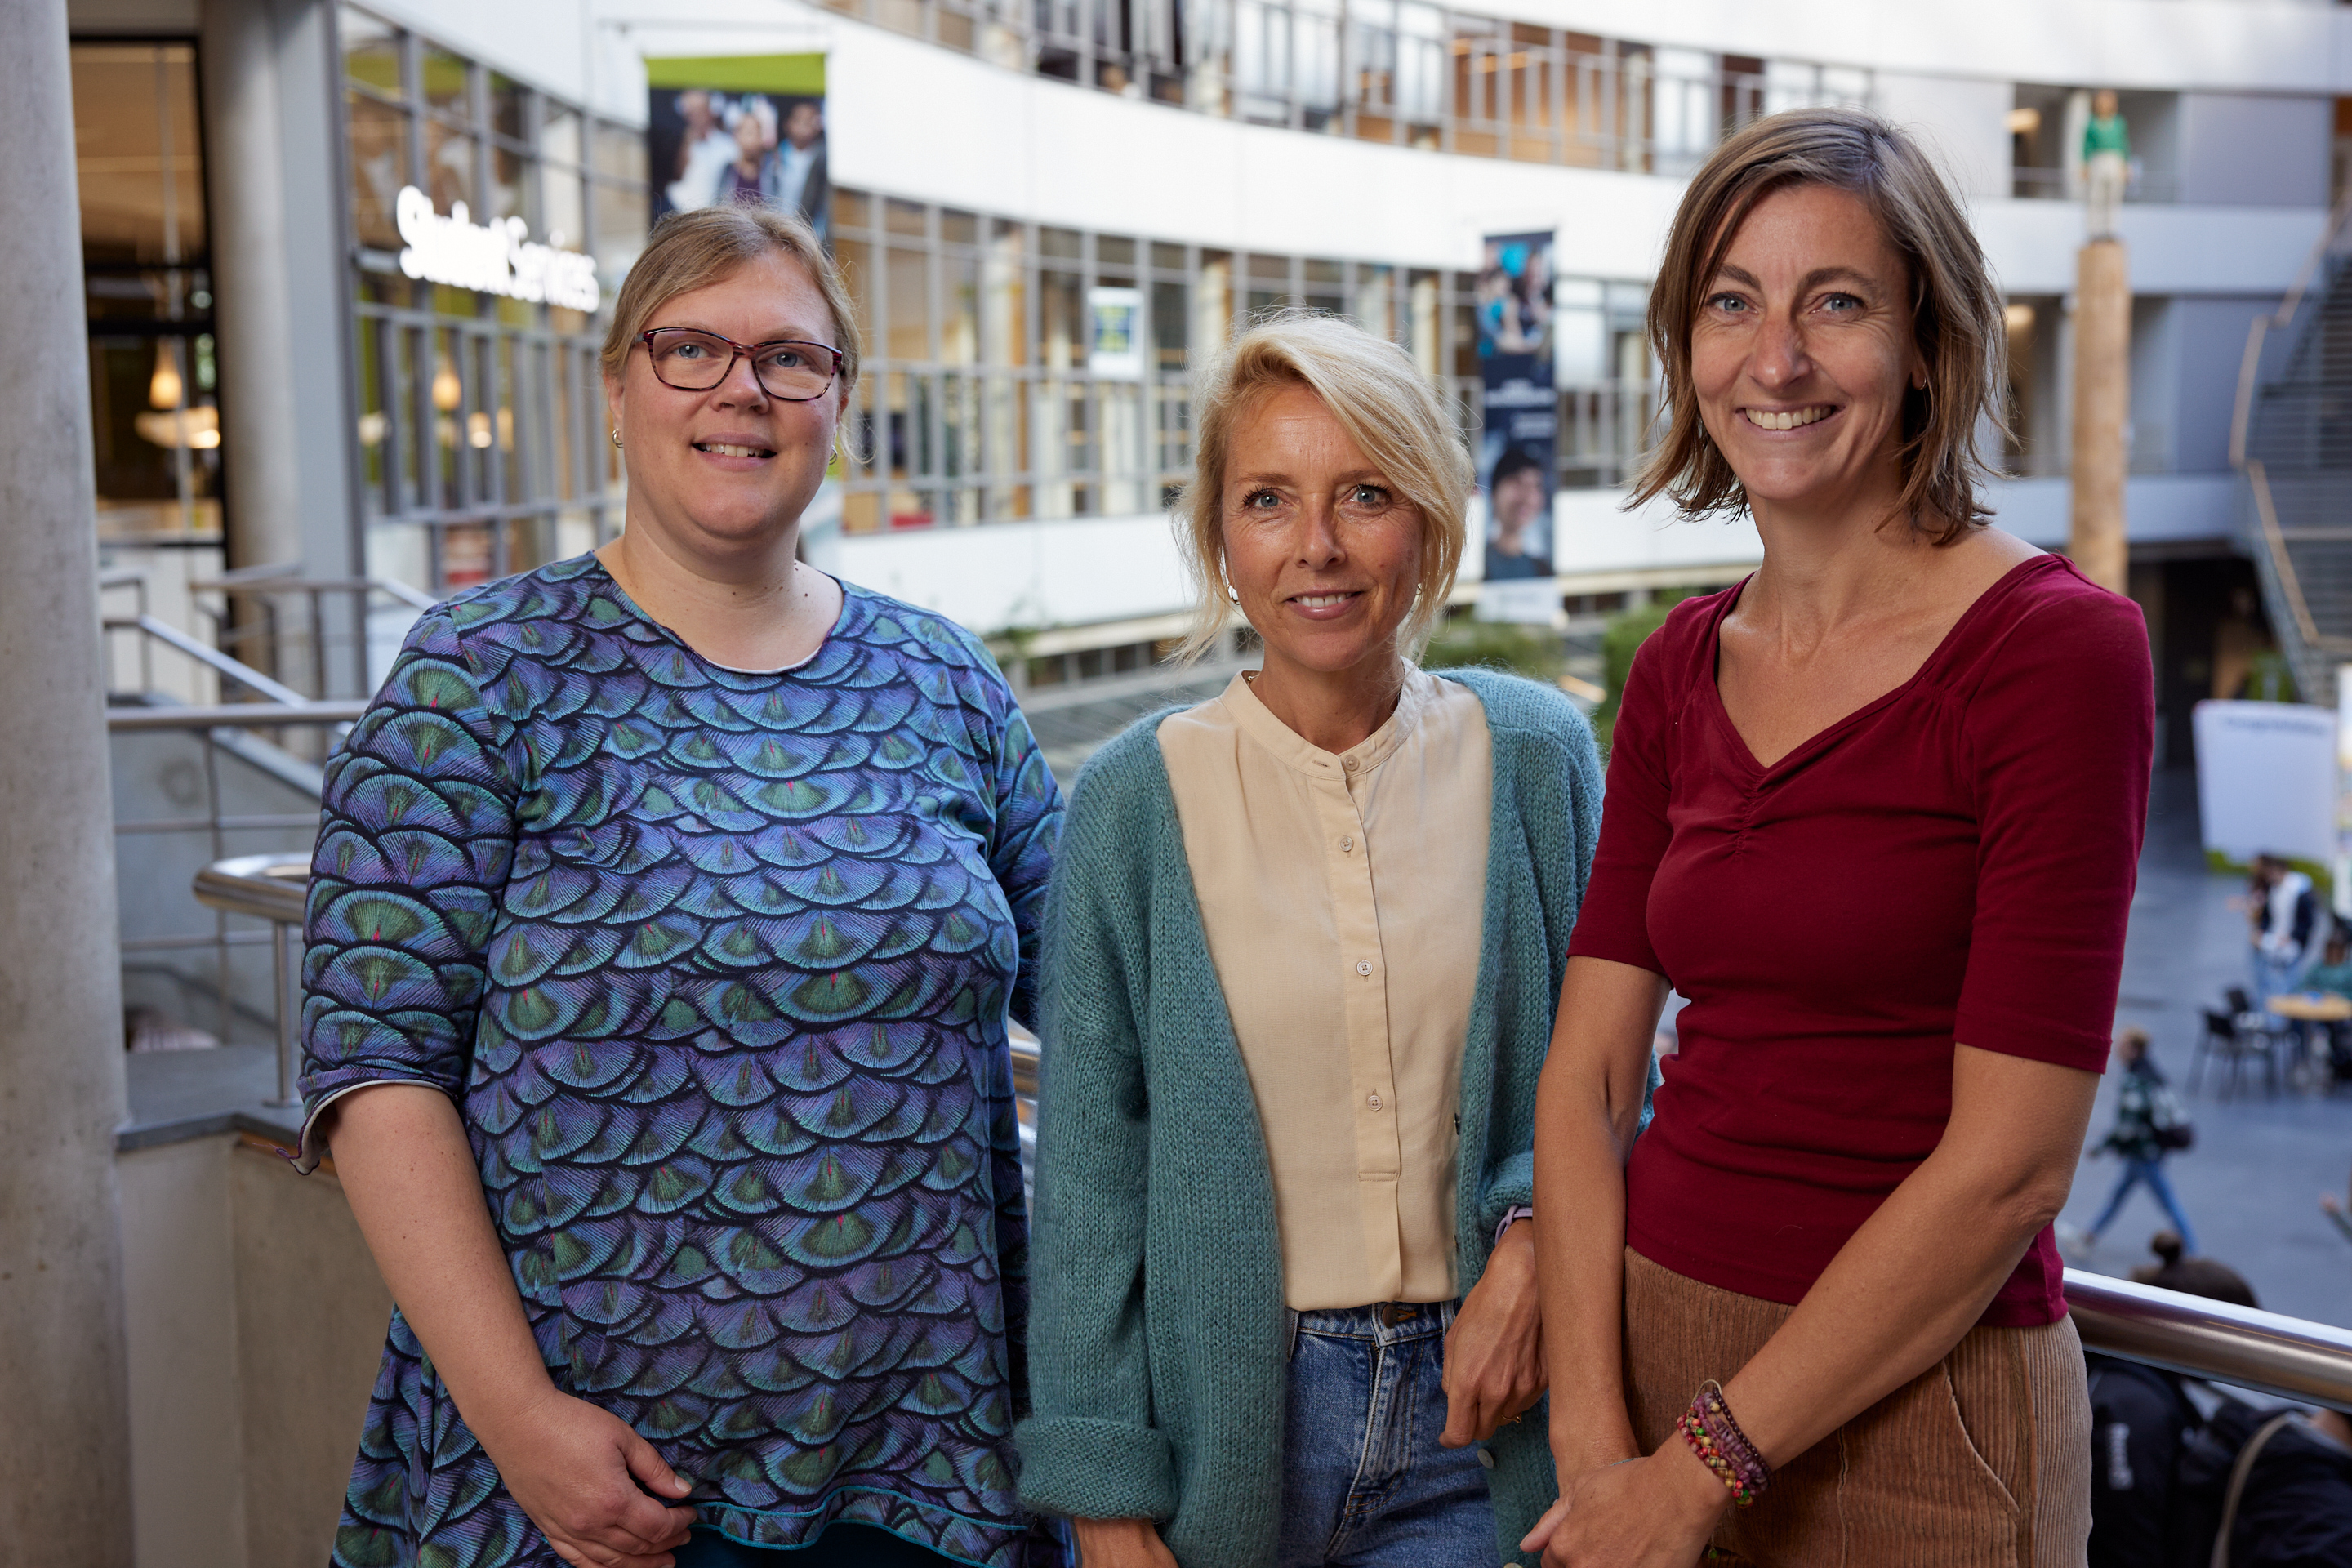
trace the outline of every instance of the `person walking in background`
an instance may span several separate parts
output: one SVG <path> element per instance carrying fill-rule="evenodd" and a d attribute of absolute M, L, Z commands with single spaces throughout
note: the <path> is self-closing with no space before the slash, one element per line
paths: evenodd
<path fill-rule="evenodd" d="M 1048 905 L 1031 1351 L 1034 1412 L 1019 1429 L 1024 1499 L 1074 1520 L 1086 1568 L 1296 1568 L 1370 1563 L 1451 1568 L 1501 1560 L 1550 1500 L 1530 1205 L 1534 1100 L 1560 975 L 1599 823 L 1601 776 L 1586 721 L 1557 689 L 1484 669 L 1430 674 L 1412 661 L 1446 602 L 1463 551 L 1473 468 L 1447 410 L 1403 350 L 1341 320 L 1284 316 L 1243 336 L 1198 394 L 1196 468 L 1178 512 L 1197 597 L 1192 649 L 1224 637 L 1234 605 L 1264 637 L 1264 663 L 1202 704 L 1143 719 L 1093 756 L 1077 781 Z"/>
<path fill-rule="evenodd" d="M 2276 855 L 2257 855 L 2250 873 L 2248 900 L 2253 1005 L 2260 1010 L 2271 996 L 2297 989 L 2318 920 L 2318 905 L 2310 878 Z"/>
<path fill-rule="evenodd" d="M 2123 1170 L 2096 1219 L 2074 1242 L 2085 1250 L 2095 1247 L 2134 1188 L 2144 1184 L 2162 1208 L 2190 1254 L 2198 1252 L 2195 1232 L 2162 1168 L 2168 1155 L 2189 1149 L 2192 1135 L 2189 1118 L 2152 1058 L 2147 1032 L 2134 1026 L 2122 1031 L 2116 1053 L 2122 1068 L 2114 1125 L 2092 1153 L 2113 1153 L 2123 1162 Z"/>
<path fill-rule="evenodd" d="M 2154 722 L 2150 644 L 2137 606 L 1986 520 L 1977 439 L 2000 416 L 2005 342 L 2001 299 L 1958 199 L 1916 142 L 1870 112 L 1811 108 L 1764 118 L 1726 138 L 1686 187 L 1650 299 L 1650 339 L 1664 369 L 1665 427 L 1629 505 L 1667 495 L 1687 518 L 1751 514 L 1764 546 L 1760 569 L 1731 590 L 1684 601 L 1636 654 L 1617 717 L 1594 879 L 1575 932 L 1538 1112 L 1536 1202 L 1559 1502 L 1528 1541 L 1549 1568 L 1690 1568 L 1708 1546 L 1745 1562 L 1944 1568 L 2079 1563 L 2088 1530 L 2088 1400 L 2051 1226 L 2069 1193 L 2109 1044 L 2149 785 Z M 1668 983 L 1688 999 L 1650 1131 L 1634 1141 L 1643 1071 Z"/>
<path fill-rule="evenodd" d="M 763 1561 L 809 1568 L 1058 1568 L 1068 1555 L 1058 1528 L 1024 1514 L 1014 1494 L 1028 1243 L 1006 1019 L 1034 1017 L 1038 931 L 1062 802 L 1026 723 L 982 642 L 933 614 L 835 580 L 795 560 L 800 519 L 824 478 L 858 374 L 860 335 L 840 273 L 803 223 L 768 207 L 726 205 L 674 216 L 656 226 L 615 300 L 601 359 L 614 440 L 628 465 L 626 530 L 601 550 L 459 595 L 420 618 L 379 693 L 329 766 L 308 910 L 303 1089 L 305 1168 L 330 1144 L 351 1206 L 397 1303 L 333 1552 L 338 1566 L 432 1563 L 443 1568 L 733 1568 Z"/>

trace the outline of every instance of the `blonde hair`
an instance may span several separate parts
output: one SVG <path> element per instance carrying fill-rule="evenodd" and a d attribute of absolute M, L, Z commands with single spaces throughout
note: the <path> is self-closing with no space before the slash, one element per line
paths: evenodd
<path fill-rule="evenodd" d="M 843 355 L 835 387 L 845 410 L 859 374 L 863 345 L 851 299 L 835 261 L 801 217 L 769 205 L 744 203 L 722 205 L 671 214 L 659 222 L 623 282 L 601 351 L 601 367 L 605 378 L 617 381 L 650 316 L 673 299 L 721 280 L 746 264 L 765 256 L 782 255 L 799 265 L 814 284 L 834 321 L 833 346 Z"/>
<path fill-rule="evenodd" d="M 1692 380 L 1692 333 L 1717 272 L 1745 220 L 1765 198 L 1781 190 L 1816 184 L 1852 193 L 1864 204 L 1907 268 L 1914 341 L 1926 366 L 1927 386 L 1905 393 L 1899 426 L 1902 490 L 1895 515 L 1907 517 L 1937 544 L 1951 544 L 1990 516 L 1976 488 L 1988 471 L 1977 444 L 1979 428 L 2003 429 L 2005 331 L 2000 297 L 1964 212 L 1930 158 L 1912 139 L 1874 113 L 1819 107 L 1762 118 L 1726 139 L 1691 180 L 1674 221 L 1648 307 L 1648 333 L 1664 369 L 1665 432 L 1637 473 L 1629 506 L 1665 494 L 1687 519 L 1746 510 L 1745 488 L 1704 428 Z"/>
<path fill-rule="evenodd" d="M 1302 311 L 1285 311 L 1244 334 L 1204 375 L 1194 400 L 1194 470 L 1173 510 L 1179 545 L 1196 594 L 1192 623 L 1174 660 L 1189 664 L 1207 651 L 1223 631 L 1230 603 L 1223 563 L 1223 492 L 1234 431 L 1269 395 L 1287 386 L 1304 386 L 1318 397 L 1401 497 L 1416 507 L 1423 531 L 1417 598 L 1399 630 L 1400 651 L 1417 656 L 1442 614 L 1464 553 L 1467 507 L 1475 479 L 1467 450 L 1436 391 L 1402 348 L 1344 319 Z"/>

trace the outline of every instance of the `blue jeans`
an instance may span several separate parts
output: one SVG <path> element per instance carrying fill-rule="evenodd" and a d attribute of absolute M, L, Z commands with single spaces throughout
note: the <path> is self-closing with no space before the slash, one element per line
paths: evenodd
<path fill-rule="evenodd" d="M 2252 1003 L 2255 1009 L 2262 1009 L 2271 996 L 2289 993 L 2296 989 L 2305 967 L 2303 955 L 2289 959 L 2273 959 L 2256 946 L 2250 951 L 2250 977 L 2252 983 Z"/>
<path fill-rule="evenodd" d="M 2116 1215 L 2134 1186 L 2144 1183 L 2168 1215 L 2182 1241 L 2185 1252 L 2193 1256 L 2199 1251 L 2194 1232 L 2164 1172 L 2161 1156 L 2154 1160 L 2125 1159 L 2122 1173 L 2106 1205 L 2090 1228 L 2090 1236 L 2095 1240 Z"/>
<path fill-rule="evenodd" d="M 1454 1315 L 1454 1302 L 1310 1311 L 1299 1315 L 1290 1367 L 1286 1434 L 1284 1492 L 1276 1563 L 1279 1568 L 1456 1568 L 1499 1562 L 1495 1521 L 1479 1447 L 1444 1449 L 1436 1443 L 1447 1415 L 1442 1383 L 1444 1336 Z"/>

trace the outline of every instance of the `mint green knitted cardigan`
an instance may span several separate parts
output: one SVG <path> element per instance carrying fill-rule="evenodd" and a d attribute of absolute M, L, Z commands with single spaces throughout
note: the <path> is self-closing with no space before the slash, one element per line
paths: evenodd
<path fill-rule="evenodd" d="M 1280 1505 L 1286 1385 L 1286 1322 L 1272 1180 L 1254 1096 L 1209 952 L 1157 732 L 1163 712 L 1140 721 L 1097 753 L 1077 778 L 1057 853 L 1045 925 L 1042 1079 L 1028 1352 L 1033 1413 L 1017 1427 L 1023 1500 L 1040 1512 L 1082 1518 L 1151 1517 L 1182 1568 L 1259 1568 L 1273 1562 Z M 1479 965 L 1462 1066 L 1456 1218 L 1457 1282 L 1465 1294 L 1483 1273 L 1501 1216 L 1532 1199 L 1532 1118 L 1570 936 L 1597 837 L 1602 783 L 1587 722 L 1557 690 L 1488 670 L 1446 671 L 1482 700 L 1492 740 L 1493 791 Z M 1521 1562 L 1515 1545 L 1556 1495 L 1541 1405 L 1487 1444 L 1501 1562 Z"/>

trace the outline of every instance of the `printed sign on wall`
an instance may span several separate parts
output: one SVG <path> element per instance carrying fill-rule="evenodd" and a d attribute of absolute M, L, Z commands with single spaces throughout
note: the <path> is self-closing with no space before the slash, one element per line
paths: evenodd
<path fill-rule="evenodd" d="M 823 239 L 829 228 L 830 193 L 824 111 L 825 58 L 824 54 L 647 58 L 649 88 L 647 138 L 654 222 L 669 214 L 731 201 L 770 204 L 798 212 Z"/>
<path fill-rule="evenodd" d="M 1477 458 L 1478 492 L 1486 503 L 1483 580 L 1477 613 L 1484 619 L 1552 624 L 1560 611 L 1552 556 L 1554 479 L 1558 419 L 1552 332 L 1552 234 L 1488 236 L 1476 289 L 1477 347 L 1486 409 Z"/>
<path fill-rule="evenodd" d="M 1087 296 L 1090 336 L 1087 367 L 1097 377 L 1141 380 L 1146 367 L 1141 335 L 1142 292 L 1135 288 L 1105 286 L 1089 289 Z"/>

